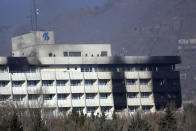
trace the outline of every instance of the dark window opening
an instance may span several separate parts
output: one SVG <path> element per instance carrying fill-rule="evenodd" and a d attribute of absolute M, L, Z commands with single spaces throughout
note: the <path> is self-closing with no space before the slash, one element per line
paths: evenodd
<path fill-rule="evenodd" d="M 68 52 L 64 52 L 64 55 L 65 57 L 68 56 Z"/>
<path fill-rule="evenodd" d="M 101 51 L 101 56 L 107 56 L 107 51 Z"/>
<path fill-rule="evenodd" d="M 69 56 L 81 56 L 81 52 L 69 52 Z"/>
<path fill-rule="evenodd" d="M 54 55 L 51 53 L 49 53 L 49 57 L 52 57 Z"/>

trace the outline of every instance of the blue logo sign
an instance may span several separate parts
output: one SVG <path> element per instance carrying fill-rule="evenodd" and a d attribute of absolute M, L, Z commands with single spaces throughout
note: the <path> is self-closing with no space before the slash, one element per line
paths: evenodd
<path fill-rule="evenodd" d="M 48 32 L 44 32 L 43 35 L 44 40 L 48 40 L 47 41 L 50 39 L 49 34 Z"/>

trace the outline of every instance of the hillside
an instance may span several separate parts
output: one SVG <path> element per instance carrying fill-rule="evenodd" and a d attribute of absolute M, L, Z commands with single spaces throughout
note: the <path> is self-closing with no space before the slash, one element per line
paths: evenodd
<path fill-rule="evenodd" d="M 92 8 L 86 8 L 70 12 L 66 12 L 44 25 L 40 25 L 40 29 L 47 30 L 54 30 L 55 34 L 56 43 L 112 43 L 113 55 L 177 55 L 177 45 L 179 39 L 188 38 L 196 38 L 196 11 L 195 13 L 196 4 L 196 0 L 110 0 L 103 6 Z M 6 55 L 10 54 L 11 44 L 10 42 L 11 36 L 24 33 L 29 31 L 29 26 L 24 25 L 20 27 L 11 27 L 7 29 L 0 29 L 0 43 L 2 48 L 0 48 L 0 55 Z M 196 72 L 192 66 L 188 71 L 188 78 L 182 82 L 183 88 L 182 86 L 183 99 L 196 99 L 194 95 L 196 91 L 195 85 L 196 83 L 193 77 L 196 76 Z M 196 57 L 196 51 L 190 54 L 186 54 L 183 57 L 183 65 L 193 65 L 196 63 L 194 60 Z"/>

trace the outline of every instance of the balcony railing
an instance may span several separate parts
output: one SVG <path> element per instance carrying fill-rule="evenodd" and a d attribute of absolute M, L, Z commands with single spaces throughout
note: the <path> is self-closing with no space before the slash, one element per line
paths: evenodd
<path fill-rule="evenodd" d="M 99 99 L 86 99 L 86 106 L 99 106 Z"/>
<path fill-rule="evenodd" d="M 70 93 L 70 86 L 57 86 L 57 93 Z"/>
<path fill-rule="evenodd" d="M 61 107 L 71 107 L 71 99 L 68 99 L 64 100 L 58 100 L 58 106 Z"/>
<path fill-rule="evenodd" d="M 72 99 L 72 103 L 73 107 L 84 107 L 85 105 L 85 100 L 83 99 L 74 99 L 76 100 Z"/>
<path fill-rule="evenodd" d="M 41 87 L 37 86 L 33 87 L 27 87 L 27 89 L 28 93 L 33 94 L 41 94 L 42 92 Z"/>
<path fill-rule="evenodd" d="M 130 105 L 135 105 L 133 106 L 137 105 L 141 105 L 140 100 L 140 98 L 128 98 L 127 100 L 127 104 Z"/>
<path fill-rule="evenodd" d="M 27 92 L 27 91 L 26 87 L 12 87 L 13 93 L 14 94 L 26 94 Z"/>
<path fill-rule="evenodd" d="M 57 107 L 57 100 L 44 100 L 44 107 Z"/>
<path fill-rule="evenodd" d="M 100 99 L 100 106 L 113 106 L 114 105 L 113 100 L 112 98 L 108 98 L 106 99 Z"/>
<path fill-rule="evenodd" d="M 99 91 L 102 92 L 112 92 L 112 85 L 99 85 Z"/>
<path fill-rule="evenodd" d="M 98 91 L 98 86 L 88 85 L 86 86 L 85 87 L 85 92 L 88 93 L 97 93 Z"/>
<path fill-rule="evenodd" d="M 74 93 L 83 93 L 84 91 L 84 86 L 71 86 L 71 92 Z"/>
<path fill-rule="evenodd" d="M 0 94 L 11 94 L 11 88 L 9 87 L 0 87 Z"/>

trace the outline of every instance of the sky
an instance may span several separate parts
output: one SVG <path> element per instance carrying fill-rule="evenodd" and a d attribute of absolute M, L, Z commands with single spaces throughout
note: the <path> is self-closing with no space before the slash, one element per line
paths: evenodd
<path fill-rule="evenodd" d="M 37 7 L 39 10 L 38 22 L 43 23 L 55 18 L 56 16 L 60 15 L 66 11 L 71 11 L 76 10 L 82 8 L 91 7 L 100 6 L 106 3 L 108 1 L 106 0 L 36 0 L 37 2 Z M 26 24 L 30 23 L 30 15 L 32 7 L 32 0 L 0 0 L 0 26 L 4 26 L 17 25 Z"/>

